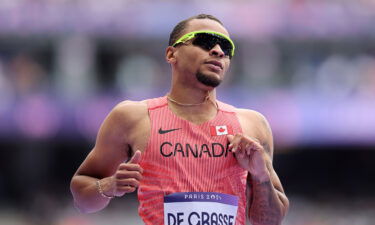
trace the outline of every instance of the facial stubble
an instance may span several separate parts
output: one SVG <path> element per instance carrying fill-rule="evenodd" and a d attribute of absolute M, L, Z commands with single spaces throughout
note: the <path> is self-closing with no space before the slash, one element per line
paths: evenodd
<path fill-rule="evenodd" d="M 215 88 L 220 85 L 221 81 L 222 80 L 214 76 L 212 76 L 198 72 L 197 74 L 196 72 L 196 77 L 198 81 L 207 86 L 209 86 Z"/>

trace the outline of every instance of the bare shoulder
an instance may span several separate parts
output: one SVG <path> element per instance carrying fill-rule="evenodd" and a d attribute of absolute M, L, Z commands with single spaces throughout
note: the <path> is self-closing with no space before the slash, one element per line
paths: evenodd
<path fill-rule="evenodd" d="M 146 101 L 123 101 L 116 105 L 107 116 L 103 122 L 99 131 L 97 141 L 97 146 L 105 140 L 104 144 L 105 143 L 112 143 L 117 142 L 124 145 L 129 143 L 131 141 L 130 134 L 131 134 L 138 129 L 142 130 L 143 127 L 147 127 L 148 112 L 147 111 L 147 105 Z M 139 132 L 135 133 L 138 134 Z"/>
<path fill-rule="evenodd" d="M 140 101 L 133 101 L 127 100 L 121 102 L 115 106 L 112 110 L 109 115 L 112 119 L 129 128 L 128 126 L 132 126 L 133 124 L 138 122 L 146 118 L 147 118 L 148 114 L 147 108 L 147 104 L 146 100 Z"/>
<path fill-rule="evenodd" d="M 124 114 L 130 116 L 130 115 L 137 116 L 135 113 L 136 112 L 140 113 L 141 114 L 147 114 L 147 104 L 146 100 L 140 101 L 136 101 L 126 100 L 119 103 L 114 107 L 113 111 L 115 111 L 118 113 Z M 141 115 L 137 115 L 139 116 Z"/>
<path fill-rule="evenodd" d="M 110 120 L 112 125 L 111 128 L 116 136 L 121 136 L 123 141 L 132 149 L 132 151 L 137 149 L 143 151 L 146 147 L 148 138 L 150 134 L 151 127 L 147 104 L 147 100 L 139 101 L 131 101 L 127 100 L 119 103 L 114 107 L 112 111 L 108 117 L 112 117 Z"/>
<path fill-rule="evenodd" d="M 261 113 L 254 110 L 239 108 L 235 110 L 239 118 L 241 125 L 246 125 L 248 124 L 254 126 L 254 125 L 260 128 L 268 129 L 269 128 L 269 124 L 265 116 L 261 114 Z"/>

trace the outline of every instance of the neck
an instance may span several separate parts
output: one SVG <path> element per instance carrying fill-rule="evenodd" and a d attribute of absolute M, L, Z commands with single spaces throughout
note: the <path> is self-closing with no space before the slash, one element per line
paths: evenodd
<path fill-rule="evenodd" d="M 218 109 L 216 101 L 216 94 L 215 90 L 212 90 L 190 89 L 186 87 L 181 87 L 173 86 L 168 96 L 169 105 L 173 111 L 183 113 L 194 115 L 199 115 L 197 114 L 204 115 L 202 114 L 216 115 L 217 109 Z"/>
<path fill-rule="evenodd" d="M 168 99 L 172 102 L 178 105 L 183 106 L 199 106 L 211 103 L 215 103 L 214 105 L 216 105 L 216 92 L 215 90 L 201 90 L 185 88 L 181 87 L 177 88 L 172 87 L 172 88 L 168 95 Z"/>
<path fill-rule="evenodd" d="M 180 71 L 173 67 L 172 68 L 172 79 L 170 92 L 168 93 L 169 99 L 174 99 L 169 101 L 169 107 L 174 111 L 178 111 L 197 115 L 200 114 L 216 114 L 218 109 L 216 101 L 216 89 L 205 85 L 196 80 L 196 75 L 187 71 Z"/>
<path fill-rule="evenodd" d="M 179 91 L 177 92 L 172 90 L 167 96 L 168 100 L 168 105 L 171 111 L 180 117 L 193 123 L 198 124 L 208 121 L 214 118 L 218 111 L 218 106 L 216 102 L 215 93 L 209 92 L 203 92 L 199 94 L 195 93 L 188 94 L 188 92 L 183 92 Z"/>
<path fill-rule="evenodd" d="M 216 102 L 216 89 L 205 85 L 199 82 L 196 78 L 196 72 L 186 71 L 181 71 L 177 69 L 172 65 L 172 70 L 171 89 L 169 93 L 169 96 L 178 101 L 182 103 L 195 104 L 203 102 L 207 96 L 214 102 Z"/>

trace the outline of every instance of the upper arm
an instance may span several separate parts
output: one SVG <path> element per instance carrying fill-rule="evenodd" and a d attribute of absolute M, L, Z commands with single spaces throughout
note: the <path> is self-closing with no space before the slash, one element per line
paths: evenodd
<path fill-rule="evenodd" d="M 273 159 L 273 137 L 271 128 L 266 118 L 260 113 L 253 110 L 239 109 L 237 113 L 244 134 L 256 139 L 262 146 L 268 155 Z"/>
<path fill-rule="evenodd" d="M 284 191 L 280 180 L 273 167 L 273 158 L 274 148 L 272 131 L 268 121 L 267 120 L 263 115 L 257 112 L 256 113 L 257 118 L 258 116 L 259 135 L 259 139 L 260 143 L 264 149 L 264 150 L 269 156 L 269 160 L 266 165 L 270 174 L 271 181 L 276 190 L 281 193 L 284 193 Z"/>
<path fill-rule="evenodd" d="M 128 135 L 131 131 L 131 127 L 136 123 L 136 119 L 134 118 L 135 113 L 131 113 L 134 111 L 133 107 L 126 102 L 124 102 L 116 106 L 107 116 L 103 122 L 98 132 L 95 145 L 91 151 L 78 169 L 75 175 L 83 175 L 100 178 L 112 175 L 115 171 L 119 164 L 127 160 L 130 156 L 129 140 Z"/>
<path fill-rule="evenodd" d="M 271 157 L 271 161 L 273 157 L 274 148 L 272 131 L 270 126 L 267 120 L 262 114 L 258 113 L 256 113 L 257 118 L 258 116 L 259 136 L 260 144 L 261 144 L 266 152 Z"/>
<path fill-rule="evenodd" d="M 267 163 L 267 167 L 270 174 L 270 179 L 273 186 L 274 187 L 279 198 L 287 210 L 289 205 L 289 201 L 285 195 L 281 182 L 277 174 L 272 165 L 274 149 L 272 130 L 267 120 L 263 115 L 258 112 L 250 110 L 242 110 L 242 109 L 238 112 L 241 124 L 244 134 L 248 135 L 253 138 L 256 138 L 262 146 L 269 157 Z M 251 186 L 252 180 L 250 175 L 248 178 L 249 185 Z M 250 194 L 249 199 L 250 203 L 252 198 Z"/>

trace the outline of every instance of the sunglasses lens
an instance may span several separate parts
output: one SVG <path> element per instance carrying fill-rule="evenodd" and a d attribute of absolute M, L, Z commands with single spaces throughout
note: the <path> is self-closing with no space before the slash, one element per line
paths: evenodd
<path fill-rule="evenodd" d="M 231 43 L 227 40 L 226 39 L 222 39 L 220 42 L 220 46 L 223 51 L 225 55 L 231 56 L 232 47 Z"/>
<path fill-rule="evenodd" d="M 192 43 L 195 45 L 200 47 L 206 50 L 211 50 L 217 44 L 219 44 L 225 55 L 230 56 L 231 56 L 232 46 L 230 42 L 224 38 L 212 34 L 204 33 L 200 33 L 199 35 L 198 33 Z"/>
<path fill-rule="evenodd" d="M 211 50 L 217 43 L 217 38 L 214 36 L 212 36 L 207 34 L 201 33 L 203 34 L 197 34 L 195 39 L 194 39 L 192 43 L 197 46 L 201 47 L 206 50 Z"/>

